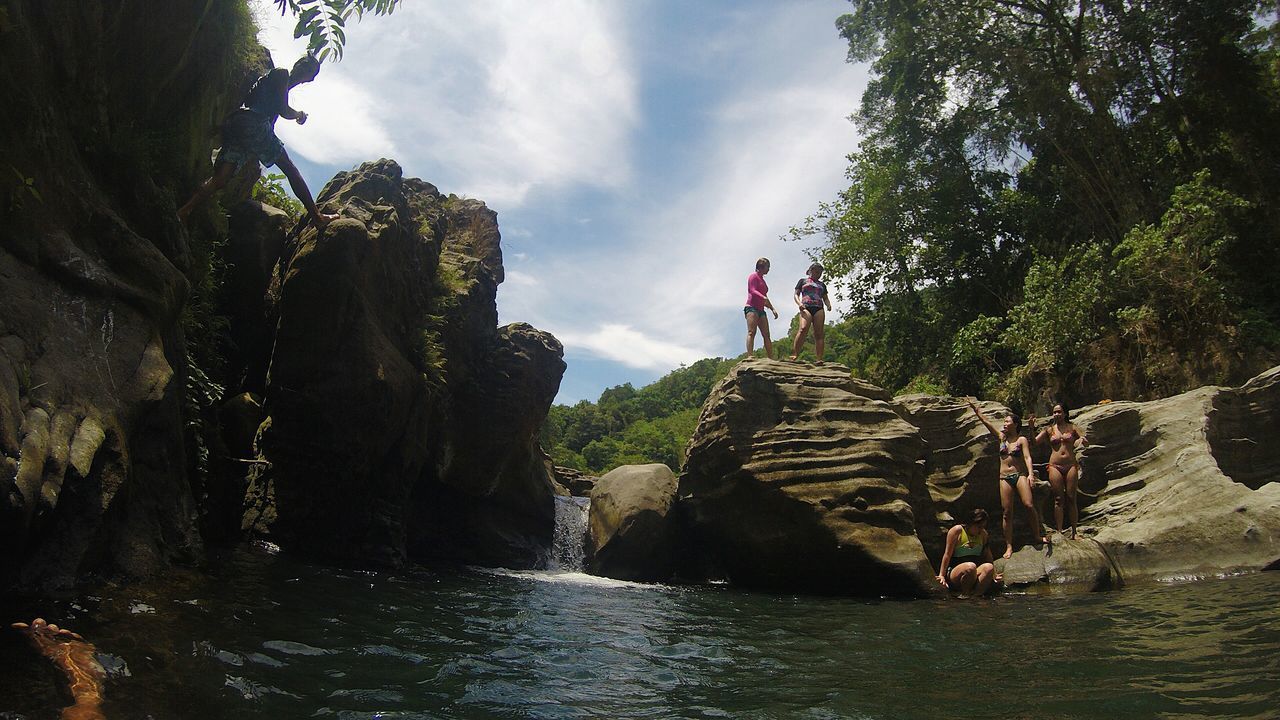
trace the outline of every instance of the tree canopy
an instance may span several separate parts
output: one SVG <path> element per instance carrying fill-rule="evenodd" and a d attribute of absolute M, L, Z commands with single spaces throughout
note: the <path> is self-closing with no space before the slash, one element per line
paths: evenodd
<path fill-rule="evenodd" d="M 1027 402 L 1049 394 L 1081 403 L 1107 397 L 1145 398 L 1180 391 L 1199 383 L 1237 381 L 1275 360 L 1280 341 L 1280 285 L 1263 280 L 1280 269 L 1276 188 L 1280 187 L 1280 112 L 1274 26 L 1257 20 L 1271 4 L 1245 1 L 967 0 L 852 0 L 853 11 L 836 22 L 852 61 L 870 61 L 872 77 L 855 118 L 864 137 L 847 170 L 849 187 L 792 232 L 797 237 L 819 234 L 824 240 L 817 253 L 864 322 L 859 340 L 865 376 L 892 390 L 915 383 Z"/>

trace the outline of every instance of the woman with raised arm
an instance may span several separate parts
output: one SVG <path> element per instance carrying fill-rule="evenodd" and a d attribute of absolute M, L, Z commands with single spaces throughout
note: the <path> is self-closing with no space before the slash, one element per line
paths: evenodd
<path fill-rule="evenodd" d="M 940 565 L 937 579 L 941 585 L 965 595 L 984 595 L 994 582 L 999 582 L 1002 578 L 995 571 L 986 528 L 988 516 L 986 510 L 975 508 L 967 522 L 954 525 L 947 533 L 945 549 Z"/>
<path fill-rule="evenodd" d="M 747 329 L 746 344 L 746 354 L 749 359 L 754 353 L 755 336 L 758 328 L 761 334 L 766 357 L 773 360 L 773 353 L 768 319 L 765 308 L 772 311 L 774 318 L 778 319 L 778 313 L 767 296 L 768 286 L 764 279 L 770 268 L 770 261 L 763 257 L 756 260 L 755 271 L 748 276 L 747 283 L 748 295 L 743 310 L 746 320 Z"/>
<path fill-rule="evenodd" d="M 1030 443 L 1021 434 L 1021 418 L 1013 412 L 1005 419 L 999 431 L 984 415 L 973 401 L 966 400 L 977 417 L 1000 442 L 999 450 L 1000 461 L 999 489 L 1002 508 L 1002 526 L 1006 547 L 1003 556 L 1006 560 L 1012 555 L 1013 537 L 1012 509 L 1016 493 L 1029 517 L 1034 534 L 1047 544 L 1050 539 L 1044 534 L 1042 525 L 1034 503 L 1032 488 L 1033 479 Z"/>
<path fill-rule="evenodd" d="M 1088 439 L 1071 423 L 1069 411 L 1059 402 L 1052 407 L 1053 422 L 1037 434 L 1034 441 L 1038 443 L 1049 442 L 1051 453 L 1047 469 L 1048 479 L 1054 495 L 1054 513 L 1057 532 L 1063 533 L 1064 507 L 1070 507 L 1071 539 L 1076 539 L 1079 514 L 1077 496 L 1080 467 L 1076 454 L 1076 443 L 1088 447 Z M 1034 430 L 1034 415 L 1029 419 Z"/>

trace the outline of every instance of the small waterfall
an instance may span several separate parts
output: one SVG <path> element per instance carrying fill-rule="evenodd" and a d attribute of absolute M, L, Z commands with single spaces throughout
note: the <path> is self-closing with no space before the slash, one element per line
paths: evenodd
<path fill-rule="evenodd" d="M 548 569 L 569 572 L 582 572 L 585 568 L 585 550 L 590 498 L 557 496 L 554 533 L 551 555 L 548 564 Z"/>

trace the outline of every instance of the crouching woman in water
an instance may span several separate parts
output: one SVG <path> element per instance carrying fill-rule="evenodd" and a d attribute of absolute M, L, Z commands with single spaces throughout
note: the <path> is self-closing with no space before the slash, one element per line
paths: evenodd
<path fill-rule="evenodd" d="M 986 528 L 988 516 L 985 510 L 976 507 L 967 522 L 955 525 L 947 532 L 945 549 L 940 565 L 937 579 L 941 585 L 967 595 L 984 595 L 1001 577 L 995 571 Z"/>
<path fill-rule="evenodd" d="M 1021 419 L 1016 413 L 1007 417 L 1000 431 L 984 416 L 973 401 L 967 401 L 976 416 L 1000 442 L 999 451 L 1000 467 L 998 484 L 1002 508 L 1002 527 L 1006 547 L 1003 555 L 1005 559 L 1011 557 L 1013 550 L 1013 532 L 1012 511 L 1016 495 L 1029 517 L 1034 535 L 1040 538 L 1041 542 L 1048 543 L 1049 539 L 1044 533 L 1040 518 L 1034 503 L 1032 488 L 1034 478 L 1028 439 L 1021 436 Z"/>

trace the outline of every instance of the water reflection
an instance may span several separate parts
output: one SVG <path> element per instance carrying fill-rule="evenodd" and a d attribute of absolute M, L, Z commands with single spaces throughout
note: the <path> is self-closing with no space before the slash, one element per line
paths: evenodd
<path fill-rule="evenodd" d="M 478 717 L 927 718 L 964 706 L 975 692 L 985 695 L 982 714 L 1003 717 L 1269 717 L 1280 704 L 1280 620 L 1274 610 L 1278 573 L 1099 594 L 1001 598 L 983 602 L 884 602 L 750 594 L 723 587 L 682 588 L 625 583 L 570 573 L 412 571 L 390 574 L 311 567 L 280 557 L 245 552 L 205 574 L 183 574 L 165 582 L 61 602 L 54 610 L 110 656 L 107 710 L 110 718 L 381 717 L 474 718 Z M 56 717 L 57 697 L 44 670 L 7 638 L 0 648 L 0 717 Z M 31 616 L 33 608 L 11 607 L 10 616 Z"/>

